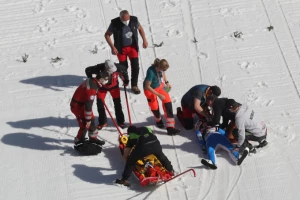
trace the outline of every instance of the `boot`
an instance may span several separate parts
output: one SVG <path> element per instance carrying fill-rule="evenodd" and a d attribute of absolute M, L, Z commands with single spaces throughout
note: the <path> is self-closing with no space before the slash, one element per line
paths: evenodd
<path fill-rule="evenodd" d="M 139 90 L 138 86 L 132 86 L 131 89 L 134 94 L 140 94 L 140 90 Z"/>
<path fill-rule="evenodd" d="M 239 159 L 238 158 L 237 165 L 241 165 L 243 161 L 247 156 L 249 153 L 249 148 L 247 147 L 243 150 L 242 155 Z"/>
<path fill-rule="evenodd" d="M 265 140 L 262 140 L 257 147 L 257 148 L 261 148 L 267 145 L 269 143 Z"/>
<path fill-rule="evenodd" d="M 180 129 L 178 129 L 171 127 L 167 127 L 167 134 L 173 136 L 171 135 L 175 135 L 179 133 L 180 131 Z"/>
<path fill-rule="evenodd" d="M 130 185 L 128 181 L 126 180 L 121 179 L 117 179 L 115 182 L 115 183 L 123 185 L 129 187 Z"/>
<path fill-rule="evenodd" d="M 107 123 L 104 124 L 100 125 L 102 124 L 98 124 L 97 129 L 100 130 L 104 127 L 107 126 Z"/>
<path fill-rule="evenodd" d="M 165 127 L 163 122 L 162 119 L 158 122 L 156 122 L 156 126 L 159 128 L 164 128 Z"/>
<path fill-rule="evenodd" d="M 122 129 L 126 128 L 127 126 L 123 123 L 118 123 L 118 126 Z"/>
<path fill-rule="evenodd" d="M 210 168 L 215 170 L 216 168 L 217 170 L 217 167 L 211 160 L 203 159 L 201 161 L 202 164 Z"/>

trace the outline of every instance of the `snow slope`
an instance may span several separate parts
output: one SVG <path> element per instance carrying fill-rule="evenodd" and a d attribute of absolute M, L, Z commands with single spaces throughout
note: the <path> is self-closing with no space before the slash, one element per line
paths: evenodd
<path fill-rule="evenodd" d="M 256 200 L 291 200 L 300 199 L 299 185 L 300 167 L 299 143 L 300 99 L 300 0 L 104 0 L 0 0 L 0 94 L 0 122 L 1 127 L 0 158 L 0 199 L 31 199 L 157 199 Z M 108 127 L 99 132 L 99 137 L 107 142 L 102 153 L 97 156 L 89 157 L 79 156 L 73 149 L 73 140 L 77 132 L 77 123 L 69 108 L 70 99 L 77 86 L 83 81 L 85 67 L 102 62 L 106 59 L 118 60 L 112 54 L 103 36 L 112 18 L 116 17 L 121 9 L 126 9 L 138 17 L 146 32 L 149 48 L 140 50 L 140 88 L 147 69 L 156 57 L 167 59 L 171 66 L 167 73 L 168 78 L 173 87 L 171 94 L 175 111 L 183 94 L 194 84 L 218 84 L 222 90 L 222 96 L 234 98 L 240 102 L 247 102 L 262 114 L 268 126 L 269 133 L 268 137 L 269 145 L 254 155 L 247 158 L 241 166 L 235 166 L 223 151 L 218 154 L 218 170 L 213 171 L 201 166 L 200 159 L 206 156 L 201 152 L 193 131 L 183 131 L 179 136 L 169 137 L 165 131 L 153 127 L 154 120 L 148 108 L 146 99 L 143 93 L 139 95 L 129 94 L 130 107 L 134 124 L 151 126 L 156 132 L 166 153 L 177 172 L 193 167 L 197 173 L 196 179 L 187 175 L 162 186 L 142 188 L 133 177 L 129 180 L 134 184 L 130 189 L 114 185 L 113 181 L 121 176 L 124 164 L 118 149 L 117 132 L 110 120 Z M 56 63 L 51 63 L 51 58 L 62 57 L 64 59 Z M 25 53 L 29 55 L 28 62 L 22 63 L 22 57 Z M 112 98 L 107 97 L 108 106 L 113 111 Z M 242 32 L 241 39 L 233 36 L 235 31 Z M 125 114 L 127 112 L 123 91 L 122 100 Z M 99 50 L 96 55 L 91 52 L 96 45 Z M 162 47 L 154 48 L 153 45 L 162 43 Z M 272 25 L 274 29 L 270 31 L 266 28 Z M 177 127 L 183 128 L 178 122 Z"/>

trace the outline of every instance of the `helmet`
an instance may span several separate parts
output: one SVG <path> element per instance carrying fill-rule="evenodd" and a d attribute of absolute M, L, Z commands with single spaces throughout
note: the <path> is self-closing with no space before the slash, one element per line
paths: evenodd
<path fill-rule="evenodd" d="M 116 71 L 117 71 L 117 69 L 114 63 L 115 62 L 113 62 L 110 60 L 106 60 L 105 63 L 105 67 L 108 73 L 111 74 Z"/>

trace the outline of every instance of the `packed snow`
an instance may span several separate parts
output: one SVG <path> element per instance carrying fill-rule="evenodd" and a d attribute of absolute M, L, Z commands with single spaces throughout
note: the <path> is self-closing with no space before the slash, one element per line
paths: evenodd
<path fill-rule="evenodd" d="M 0 156 L 0 200 L 79 199 L 119 199 L 226 200 L 293 200 L 300 199 L 300 156 L 299 152 L 300 104 L 300 0 L 104 0 L 0 0 L 0 7 L 0 94 L 1 129 Z M 129 93 L 129 102 L 133 125 L 148 126 L 154 130 L 162 144 L 163 150 L 173 164 L 175 171 L 180 172 L 193 167 L 198 175 L 195 179 L 190 173 L 161 186 L 141 187 L 133 176 L 129 180 L 133 186 L 129 188 L 113 184 L 114 180 L 121 177 L 124 165 L 118 146 L 118 132 L 109 118 L 108 126 L 99 132 L 99 138 L 106 141 L 103 152 L 96 156 L 82 156 L 73 149 L 73 141 L 78 129 L 77 121 L 71 112 L 69 104 L 74 91 L 85 78 L 85 67 L 104 62 L 107 58 L 117 62 L 117 57 L 112 55 L 104 36 L 111 19 L 117 17 L 122 9 L 128 10 L 131 15 L 137 16 L 146 33 L 149 45 L 147 49 L 140 48 L 140 68 L 139 84 L 140 90 L 147 69 L 157 57 L 167 59 L 170 65 L 167 75 L 169 81 L 173 87 L 170 93 L 173 103 L 174 113 L 180 104 L 181 97 L 189 88 L 197 84 L 218 85 L 222 90 L 222 97 L 230 97 L 242 103 L 247 103 L 263 116 L 268 128 L 268 146 L 247 157 L 240 167 L 235 165 L 223 150 L 218 152 L 218 170 L 210 170 L 201 164 L 201 158 L 207 157 L 201 150 L 193 130 L 185 131 L 176 118 L 176 127 L 182 130 L 178 136 L 168 136 L 165 130 L 156 128 L 154 119 L 148 107 L 145 95 Z M 124 91 L 122 90 L 122 103 L 127 125 L 128 121 Z M 114 117 L 113 101 L 107 94 L 106 102 Z M 97 116 L 96 106 L 94 102 L 94 111 Z M 23 61 L 27 54 L 27 63 Z M 162 43 L 161 47 L 154 47 Z"/>

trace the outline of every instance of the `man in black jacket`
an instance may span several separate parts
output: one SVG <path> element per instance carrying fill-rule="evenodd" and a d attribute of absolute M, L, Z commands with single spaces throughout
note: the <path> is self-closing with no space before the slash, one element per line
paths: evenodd
<path fill-rule="evenodd" d="M 127 180 L 130 176 L 133 170 L 133 168 L 137 161 L 142 158 L 151 154 L 155 155 L 162 165 L 167 169 L 171 176 L 174 176 L 174 171 L 170 161 L 169 160 L 162 151 L 162 148 L 158 139 L 153 133 L 151 129 L 147 127 L 142 127 L 138 128 L 134 126 L 130 126 L 127 131 L 129 135 L 127 143 L 123 153 L 123 159 L 126 160 L 126 163 L 124 171 L 122 175 L 122 179 L 117 179 L 115 183 L 121 184 L 126 186 L 130 186 Z"/>
<path fill-rule="evenodd" d="M 209 126 L 215 126 L 219 125 L 220 128 L 225 129 L 226 129 L 228 139 L 229 139 L 233 142 L 234 142 L 234 138 L 232 134 L 232 130 L 234 129 L 235 125 L 235 114 L 229 111 L 229 110 L 226 106 L 226 102 L 227 98 L 214 98 L 214 96 L 208 96 L 206 100 L 206 104 L 212 108 L 212 120 L 206 124 Z M 220 123 L 220 120 L 222 116 L 222 123 Z"/>
<path fill-rule="evenodd" d="M 103 86 L 99 89 L 97 93 L 97 106 L 99 115 L 98 119 L 99 123 L 97 127 L 100 131 L 107 123 L 107 118 L 103 102 L 105 101 L 105 97 L 107 92 L 109 92 L 113 99 L 116 117 L 118 125 L 122 128 L 126 127 L 124 123 L 124 115 L 122 109 L 119 84 L 118 79 L 119 75 L 123 81 L 124 86 L 127 86 L 129 82 L 128 74 L 126 68 L 120 64 L 114 63 L 110 60 L 106 60 L 105 63 L 98 64 L 94 66 L 89 67 L 85 70 L 87 77 L 91 78 L 94 73 L 98 78 L 102 79 Z"/>
<path fill-rule="evenodd" d="M 124 10 L 120 12 L 120 16 L 111 20 L 111 24 L 109 25 L 108 29 L 104 35 L 106 40 L 111 48 L 112 54 L 117 56 L 119 60 L 120 64 L 124 65 L 128 70 L 127 56 L 131 63 L 131 88 L 133 93 L 137 94 L 141 93 L 137 85 L 139 72 L 138 51 L 139 50 L 138 43 L 138 30 L 143 40 L 143 48 L 148 48 L 148 43 L 143 28 L 140 24 L 137 17 L 133 16 L 130 16 L 128 10 Z M 114 45 L 112 42 L 110 36 L 113 35 L 114 41 Z"/>
<path fill-rule="evenodd" d="M 212 109 L 212 120 L 206 124 L 209 126 L 213 126 L 220 125 L 220 128 L 225 129 L 228 125 L 229 121 L 234 121 L 235 117 L 234 113 L 230 112 L 226 106 L 225 105 L 227 98 L 215 98 L 215 99 L 211 96 L 209 96 L 206 100 L 207 105 L 211 107 Z M 220 121 L 222 115 L 222 124 L 220 124 Z"/>

